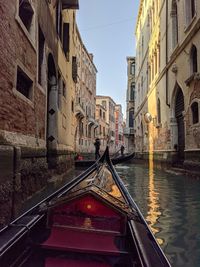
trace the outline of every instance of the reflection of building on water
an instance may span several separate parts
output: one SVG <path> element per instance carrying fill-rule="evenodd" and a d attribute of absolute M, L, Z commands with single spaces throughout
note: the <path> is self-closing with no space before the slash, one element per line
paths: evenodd
<path fill-rule="evenodd" d="M 158 220 L 161 215 L 159 201 L 159 194 L 156 190 L 154 182 L 154 171 L 153 158 L 153 154 L 151 154 L 149 158 L 149 194 L 148 201 L 149 199 L 148 208 L 149 208 L 146 219 L 154 235 L 159 232 L 159 228 L 155 225 L 158 223 Z M 160 238 L 156 238 L 159 244 L 163 244 L 164 242 L 164 240 Z"/>

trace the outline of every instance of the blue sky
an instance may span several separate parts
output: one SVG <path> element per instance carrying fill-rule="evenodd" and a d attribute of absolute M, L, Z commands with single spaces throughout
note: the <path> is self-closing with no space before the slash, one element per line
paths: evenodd
<path fill-rule="evenodd" d="M 79 0 L 79 9 L 77 12 L 77 21 L 79 30 L 83 41 L 88 51 L 94 55 L 94 63 L 98 70 L 97 79 L 97 94 L 102 95 L 108 95 L 112 97 L 115 102 L 122 105 L 124 114 L 125 116 L 127 80 L 127 69 L 126 56 L 135 56 L 135 38 L 134 34 L 135 30 L 135 26 L 138 10 L 139 0 L 126 0 L 122 1 L 118 0 Z"/>

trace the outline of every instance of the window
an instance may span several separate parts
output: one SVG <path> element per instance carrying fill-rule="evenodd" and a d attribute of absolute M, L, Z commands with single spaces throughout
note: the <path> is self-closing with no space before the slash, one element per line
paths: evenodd
<path fill-rule="evenodd" d="M 72 77 L 74 82 L 77 83 L 78 79 L 77 81 L 78 77 L 78 73 L 77 62 L 77 57 L 76 56 L 72 56 Z"/>
<path fill-rule="evenodd" d="M 106 101 L 103 100 L 102 103 L 102 105 L 105 109 L 106 107 Z"/>
<path fill-rule="evenodd" d="M 130 100 L 133 101 L 135 97 L 135 83 L 131 83 L 130 94 Z"/>
<path fill-rule="evenodd" d="M 71 104 L 71 109 L 73 113 L 74 111 L 74 101 L 72 101 Z"/>
<path fill-rule="evenodd" d="M 33 98 L 32 97 L 33 81 L 29 78 L 25 72 L 18 66 L 17 69 L 17 79 L 16 90 L 18 91 L 27 98 L 29 99 Z"/>
<path fill-rule="evenodd" d="M 19 16 L 24 25 L 29 33 L 31 32 L 32 25 L 34 13 L 33 9 L 29 1 L 30 0 L 19 0 Z"/>
<path fill-rule="evenodd" d="M 191 13 L 192 19 L 195 15 L 196 9 L 195 4 L 195 0 L 190 0 L 191 4 Z"/>
<path fill-rule="evenodd" d="M 56 10 L 56 30 L 59 37 L 62 43 L 62 26 L 63 28 L 62 21 L 63 21 L 62 16 L 62 7 L 60 1 L 57 1 Z"/>
<path fill-rule="evenodd" d="M 88 126 L 86 124 L 85 129 L 86 136 L 85 134 L 86 138 L 88 135 Z"/>
<path fill-rule="evenodd" d="M 131 66 L 130 73 L 131 75 L 135 75 L 135 63 L 133 62 L 132 61 Z"/>
<path fill-rule="evenodd" d="M 132 128 L 133 128 L 133 122 L 134 116 L 134 112 L 135 111 L 131 110 L 129 112 L 129 127 Z"/>
<path fill-rule="evenodd" d="M 82 121 L 79 121 L 79 133 L 82 137 L 84 131 L 83 128 L 84 126 Z"/>
<path fill-rule="evenodd" d="M 198 68 L 197 57 L 197 49 L 195 45 L 193 45 L 191 51 L 190 55 L 191 65 L 191 70 L 192 74 L 196 72 L 198 72 Z"/>
<path fill-rule="evenodd" d="M 100 108 L 100 117 L 102 117 L 102 110 Z"/>
<path fill-rule="evenodd" d="M 190 23 L 193 17 L 194 17 L 196 13 L 196 9 L 195 0 L 185 0 L 185 5 L 186 21 L 186 25 L 187 27 Z"/>
<path fill-rule="evenodd" d="M 64 23 L 63 28 L 63 49 L 66 56 L 67 60 L 69 60 L 69 56 L 70 44 L 70 34 L 69 27 L 69 23 Z"/>
<path fill-rule="evenodd" d="M 39 25 L 38 41 L 38 82 L 41 86 L 42 84 L 42 79 L 43 75 L 42 71 L 44 64 L 44 49 L 45 39 L 42 31 Z"/>
<path fill-rule="evenodd" d="M 161 122 L 161 109 L 160 100 L 158 97 L 157 104 L 157 123 L 160 124 Z"/>
<path fill-rule="evenodd" d="M 89 126 L 88 129 L 88 137 L 91 138 L 91 126 Z"/>
<path fill-rule="evenodd" d="M 193 124 L 195 124 L 199 122 L 199 116 L 198 103 L 197 102 L 193 102 L 191 106 L 192 116 L 192 120 Z"/>
<path fill-rule="evenodd" d="M 176 0 L 173 0 L 172 5 L 171 18 L 172 16 L 172 48 L 174 49 L 176 46 L 178 42 L 178 21 L 177 6 Z"/>

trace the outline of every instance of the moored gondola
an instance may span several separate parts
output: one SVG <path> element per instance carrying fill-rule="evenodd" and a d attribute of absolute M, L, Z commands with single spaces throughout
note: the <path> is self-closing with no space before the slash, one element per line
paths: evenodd
<path fill-rule="evenodd" d="M 26 267 L 61 267 L 72 266 L 103 267 L 109 266 L 118 267 L 140 266 L 159 267 L 171 266 L 157 243 L 139 210 L 119 177 L 112 164 L 109 157 L 108 149 L 107 148 L 101 159 L 83 173 L 68 184 L 43 201 L 6 227 L 0 233 L 0 266 L 5 267 L 17 266 Z"/>
<path fill-rule="evenodd" d="M 121 155 L 123 156 L 113 157 L 111 160 L 113 165 L 119 164 L 125 162 L 129 161 L 134 158 L 135 154 L 134 152 L 130 154 Z M 75 160 L 75 167 L 88 167 L 92 166 L 95 162 L 95 160 L 87 160 L 81 159 L 83 160 Z"/>

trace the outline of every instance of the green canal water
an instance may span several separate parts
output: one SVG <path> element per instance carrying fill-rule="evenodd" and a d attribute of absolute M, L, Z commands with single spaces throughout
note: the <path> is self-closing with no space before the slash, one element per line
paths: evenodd
<path fill-rule="evenodd" d="M 196 179 L 189 177 L 170 171 L 150 170 L 142 165 L 119 165 L 116 169 L 120 176 L 126 183 L 129 191 L 138 206 L 164 252 L 173 267 L 200 267 L 200 181 Z"/>

